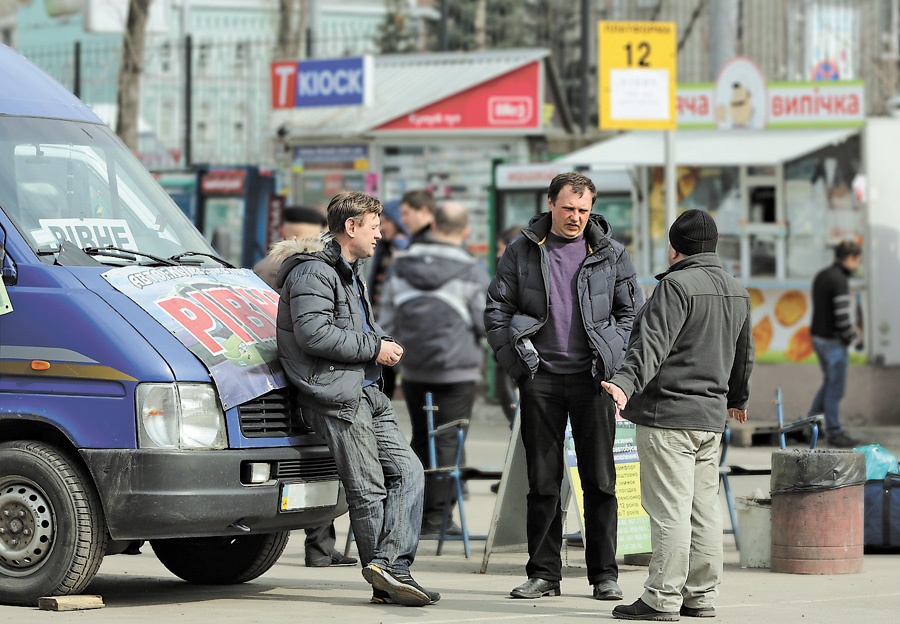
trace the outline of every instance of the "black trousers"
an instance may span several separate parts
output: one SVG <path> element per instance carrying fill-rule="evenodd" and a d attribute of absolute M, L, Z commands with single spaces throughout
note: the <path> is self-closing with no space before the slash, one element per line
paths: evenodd
<path fill-rule="evenodd" d="M 615 434 L 615 404 L 605 392 L 599 394 L 589 372 L 567 375 L 555 374 L 539 369 L 534 379 L 520 381 L 520 419 L 529 486 L 527 497 L 527 529 L 529 560 L 526 566 L 527 577 L 556 581 L 561 580 L 562 514 L 560 495 L 564 466 L 564 440 L 567 418 L 571 421 L 579 474 L 584 495 L 585 553 L 588 580 L 592 584 L 605 580 L 618 580 L 618 570 L 615 557 L 617 538 L 617 500 L 615 494 L 615 467 L 612 452 Z"/>
<path fill-rule="evenodd" d="M 305 548 L 305 560 L 307 565 L 321 564 L 327 561 L 330 566 L 332 553 L 335 552 L 335 545 L 336 537 L 334 525 L 332 523 L 318 527 L 306 529 Z"/>
<path fill-rule="evenodd" d="M 429 383 L 408 381 L 404 379 L 402 383 L 403 392 L 410 416 L 412 427 L 412 437 L 410 445 L 426 469 L 430 467 L 428 447 L 427 414 L 425 408 L 425 394 L 431 391 L 433 405 L 438 409 L 433 412 L 434 427 L 459 419 L 471 419 L 475 395 L 476 385 L 475 381 L 447 384 Z M 423 515 L 423 523 L 432 525 L 440 523 L 444 510 L 449 480 L 426 474 L 425 497 Z M 457 433 L 455 429 L 449 429 L 435 438 L 436 463 L 438 467 L 451 466 L 455 455 L 457 444 Z M 465 455 L 464 450 L 460 460 L 461 465 L 465 465 Z M 451 499 L 454 504 L 456 497 Z"/>

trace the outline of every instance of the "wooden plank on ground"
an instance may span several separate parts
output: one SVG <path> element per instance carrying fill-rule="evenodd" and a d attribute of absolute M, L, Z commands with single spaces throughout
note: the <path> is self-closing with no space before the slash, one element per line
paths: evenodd
<path fill-rule="evenodd" d="M 38 601 L 38 606 L 40 610 L 57 611 L 67 611 L 82 610 L 102 608 L 105 606 L 102 597 L 97 595 L 72 595 L 68 596 L 41 597 Z"/>

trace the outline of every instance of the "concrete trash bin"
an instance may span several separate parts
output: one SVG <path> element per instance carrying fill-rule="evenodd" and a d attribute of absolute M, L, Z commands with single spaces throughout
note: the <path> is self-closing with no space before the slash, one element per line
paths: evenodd
<path fill-rule="evenodd" d="M 838 574 L 861 572 L 863 563 L 864 528 L 863 513 L 864 505 L 865 455 L 857 451 L 792 449 L 773 452 L 772 460 L 771 571 L 801 574 Z"/>
<path fill-rule="evenodd" d="M 741 548 L 739 552 L 740 568 L 769 568 L 771 560 L 771 524 L 772 500 L 765 498 L 747 498 L 737 497 L 735 501 L 735 508 L 741 539 Z"/>

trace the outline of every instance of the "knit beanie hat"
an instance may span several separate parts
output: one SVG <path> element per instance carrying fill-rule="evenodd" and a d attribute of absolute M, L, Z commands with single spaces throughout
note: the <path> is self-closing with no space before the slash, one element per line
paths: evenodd
<path fill-rule="evenodd" d="M 715 252 L 718 238 L 718 231 L 713 217 L 705 210 L 689 209 L 676 218 L 669 231 L 669 241 L 674 250 L 687 256 L 705 252 Z"/>

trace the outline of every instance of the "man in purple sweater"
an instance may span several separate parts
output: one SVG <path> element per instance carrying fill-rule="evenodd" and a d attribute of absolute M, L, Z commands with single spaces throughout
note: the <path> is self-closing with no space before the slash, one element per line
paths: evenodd
<path fill-rule="evenodd" d="M 521 236 L 511 243 L 498 264 L 496 274 L 489 287 L 485 323 L 488 340 L 501 367 L 519 384 L 521 427 L 530 490 L 527 495 L 528 581 L 510 591 L 515 598 L 534 598 L 560 594 L 562 529 L 560 490 L 563 474 L 563 441 L 567 419 L 571 421 L 581 483 L 584 494 L 585 552 L 588 579 L 597 600 L 621 600 L 615 556 L 617 536 L 617 509 L 613 447 L 615 432 L 615 405 L 599 385 L 610 378 L 621 365 L 635 313 L 644 300 L 635 280 L 635 268 L 625 247 L 611 238 L 611 228 L 603 216 L 590 213 L 598 191 L 591 180 L 578 172 L 556 175 L 548 189 L 548 212 L 534 217 Z"/>

